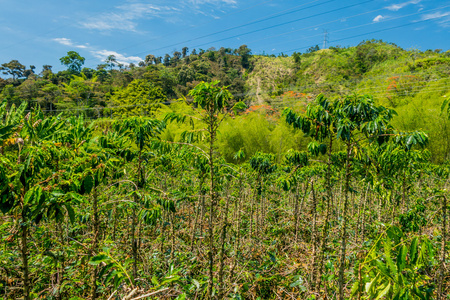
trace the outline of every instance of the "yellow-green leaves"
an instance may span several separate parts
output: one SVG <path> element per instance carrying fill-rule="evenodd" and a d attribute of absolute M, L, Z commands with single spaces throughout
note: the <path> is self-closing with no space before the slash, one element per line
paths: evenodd
<path fill-rule="evenodd" d="M 212 113 L 222 112 L 224 108 L 228 107 L 228 101 L 232 99 L 232 95 L 227 89 L 227 87 L 218 87 L 219 81 L 214 81 L 209 83 L 205 82 L 198 84 L 194 89 L 189 92 L 189 96 L 192 96 L 194 99 L 194 103 L 196 103 L 202 108 Z"/>
<path fill-rule="evenodd" d="M 160 87 L 154 85 L 152 82 L 141 79 L 135 79 L 124 89 L 120 90 L 111 98 L 114 105 L 113 112 L 119 117 L 127 117 L 143 115 L 152 116 L 154 111 L 161 107 L 161 104 L 167 101 L 167 98 L 163 91 Z"/>
<path fill-rule="evenodd" d="M 368 299 L 431 299 L 431 294 L 433 290 L 433 284 L 427 274 L 426 270 L 431 267 L 434 261 L 433 247 L 430 241 L 425 237 L 414 236 L 408 239 L 398 227 L 392 226 L 382 235 L 369 252 L 360 267 L 363 275 L 362 277 L 365 283 L 365 291 Z"/>

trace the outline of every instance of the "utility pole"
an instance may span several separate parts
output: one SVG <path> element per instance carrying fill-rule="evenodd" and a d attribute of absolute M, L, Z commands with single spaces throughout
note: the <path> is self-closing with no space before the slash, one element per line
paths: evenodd
<path fill-rule="evenodd" d="M 322 49 L 327 49 L 328 38 L 328 34 L 327 30 L 324 30 L 324 34 L 323 47 Z"/>

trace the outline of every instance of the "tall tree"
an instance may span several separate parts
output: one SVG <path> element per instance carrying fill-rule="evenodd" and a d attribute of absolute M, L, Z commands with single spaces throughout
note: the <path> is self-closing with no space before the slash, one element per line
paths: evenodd
<path fill-rule="evenodd" d="M 251 54 L 251 50 L 246 46 L 248 45 L 241 45 L 237 50 L 237 52 L 241 58 L 241 64 L 243 68 L 249 68 L 250 64 L 249 63 L 249 59 Z"/>
<path fill-rule="evenodd" d="M 106 58 L 105 62 L 110 68 L 111 71 L 118 63 L 116 58 L 115 55 L 110 55 Z"/>
<path fill-rule="evenodd" d="M 77 73 L 81 72 L 81 68 L 85 61 L 85 58 L 75 51 L 69 51 L 66 56 L 60 58 L 60 60 L 61 64 L 66 66 L 70 72 Z"/>
<path fill-rule="evenodd" d="M 169 54 L 165 54 L 163 62 L 165 66 L 169 66 L 171 59 Z"/>
<path fill-rule="evenodd" d="M 190 48 L 186 47 L 183 47 L 182 50 L 182 58 L 185 58 L 187 56 L 188 50 Z"/>
<path fill-rule="evenodd" d="M 171 65 L 176 66 L 182 56 L 181 52 L 177 51 L 176 50 L 173 54 L 173 56 L 171 60 Z"/>
<path fill-rule="evenodd" d="M 145 65 L 150 65 L 154 63 L 156 58 L 154 55 L 150 54 L 146 56 L 145 59 Z"/>
<path fill-rule="evenodd" d="M 13 79 L 14 80 L 19 79 L 17 78 L 23 77 L 24 72 L 26 67 L 17 60 L 12 60 L 8 63 L 5 63 L 1 65 L 0 70 L 4 72 L 1 72 L 6 75 L 12 75 Z"/>

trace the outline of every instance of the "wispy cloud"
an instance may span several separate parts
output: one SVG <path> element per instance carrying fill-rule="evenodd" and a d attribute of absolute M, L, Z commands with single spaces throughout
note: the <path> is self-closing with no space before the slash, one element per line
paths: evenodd
<path fill-rule="evenodd" d="M 108 50 L 98 50 L 98 48 L 90 45 L 89 44 L 81 45 L 74 43 L 71 39 L 65 38 L 55 38 L 51 40 L 58 43 L 69 47 L 76 48 L 84 49 L 88 51 L 96 58 L 103 62 L 104 62 L 109 55 L 114 55 L 117 61 L 122 64 L 127 65 L 131 63 L 137 63 L 143 60 L 141 57 L 135 56 L 127 56 L 114 51 Z"/>
<path fill-rule="evenodd" d="M 72 47 L 76 48 L 85 49 L 89 47 L 86 45 L 79 45 L 75 44 L 70 40 L 72 39 L 64 38 L 54 38 L 53 41 L 58 42 L 58 43 L 63 45 Z"/>
<path fill-rule="evenodd" d="M 117 7 L 118 11 L 116 12 L 102 14 L 81 23 L 81 26 L 90 29 L 105 31 L 115 30 L 132 31 L 137 31 L 137 20 L 142 19 L 160 18 L 164 16 L 169 16 L 174 13 L 180 11 L 180 10 L 174 7 L 153 5 L 154 4 L 138 3 L 131 3 L 123 5 Z"/>
<path fill-rule="evenodd" d="M 93 56 L 103 61 L 110 55 L 114 55 L 118 63 L 125 64 L 135 63 L 135 64 L 143 60 L 143 59 L 137 56 L 126 56 L 117 52 L 108 50 L 94 50 L 90 51 Z"/>
<path fill-rule="evenodd" d="M 169 5 L 161 5 L 146 3 L 135 1 L 118 6 L 116 6 L 114 11 L 108 13 L 104 13 L 79 23 L 82 27 L 93 30 L 106 31 L 120 30 L 124 31 L 139 32 L 138 26 L 140 20 L 161 19 L 170 23 L 179 22 L 184 14 L 203 14 L 212 17 L 219 18 L 208 11 L 213 7 L 212 11 L 220 11 L 221 7 L 235 7 L 237 4 L 237 0 L 182 0 L 173 2 Z"/>
<path fill-rule="evenodd" d="M 448 16 L 450 16 L 450 12 L 446 12 L 442 13 L 443 12 L 436 12 L 434 13 L 426 14 L 422 16 L 422 20 L 439 19 L 444 18 Z"/>
<path fill-rule="evenodd" d="M 188 3 L 190 3 L 194 5 L 211 4 L 217 5 L 218 4 L 236 5 L 237 3 L 237 1 L 233 0 L 187 0 Z"/>
<path fill-rule="evenodd" d="M 377 16 L 371 21 L 375 22 L 379 22 L 387 17 L 380 15 Z"/>
<path fill-rule="evenodd" d="M 232 7 L 233 8 L 237 7 L 238 1 L 236 0 L 183 0 L 179 2 L 183 6 L 184 10 L 190 10 L 194 14 L 199 14 L 216 19 L 220 19 L 220 15 L 226 12 L 226 8 Z"/>
<path fill-rule="evenodd" d="M 439 25 L 443 27 L 450 27 L 450 11 L 444 12 L 438 11 L 438 12 L 427 14 L 422 15 L 421 19 L 424 20 L 436 20 Z"/>
<path fill-rule="evenodd" d="M 411 4 L 417 4 L 421 2 L 421 0 L 412 0 L 405 2 L 396 4 L 392 4 L 392 5 L 386 7 L 386 9 L 393 11 L 397 11 Z"/>

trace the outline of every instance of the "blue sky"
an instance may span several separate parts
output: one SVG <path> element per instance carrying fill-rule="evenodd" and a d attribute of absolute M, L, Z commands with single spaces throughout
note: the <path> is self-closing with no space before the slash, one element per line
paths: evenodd
<path fill-rule="evenodd" d="M 54 71 L 63 70 L 59 58 L 74 49 L 87 59 L 84 66 L 94 68 L 112 53 L 123 64 L 140 62 L 148 54 L 160 56 L 178 51 L 186 45 L 190 50 L 226 47 L 237 48 L 244 43 L 256 54 L 278 54 L 282 52 L 290 55 L 293 51 L 304 52 L 308 48 L 317 44 L 322 48 L 325 30 L 327 32 L 328 46 L 354 46 L 363 40 L 375 38 L 394 43 L 406 49 L 441 49 L 450 50 L 450 2 L 441 0 L 308 0 L 302 1 L 248 0 L 187 0 L 175 1 L 145 0 L 39 0 L 0 0 L 0 64 L 15 59 L 28 66 L 35 65 L 38 73 L 44 64 L 52 65 Z"/>

